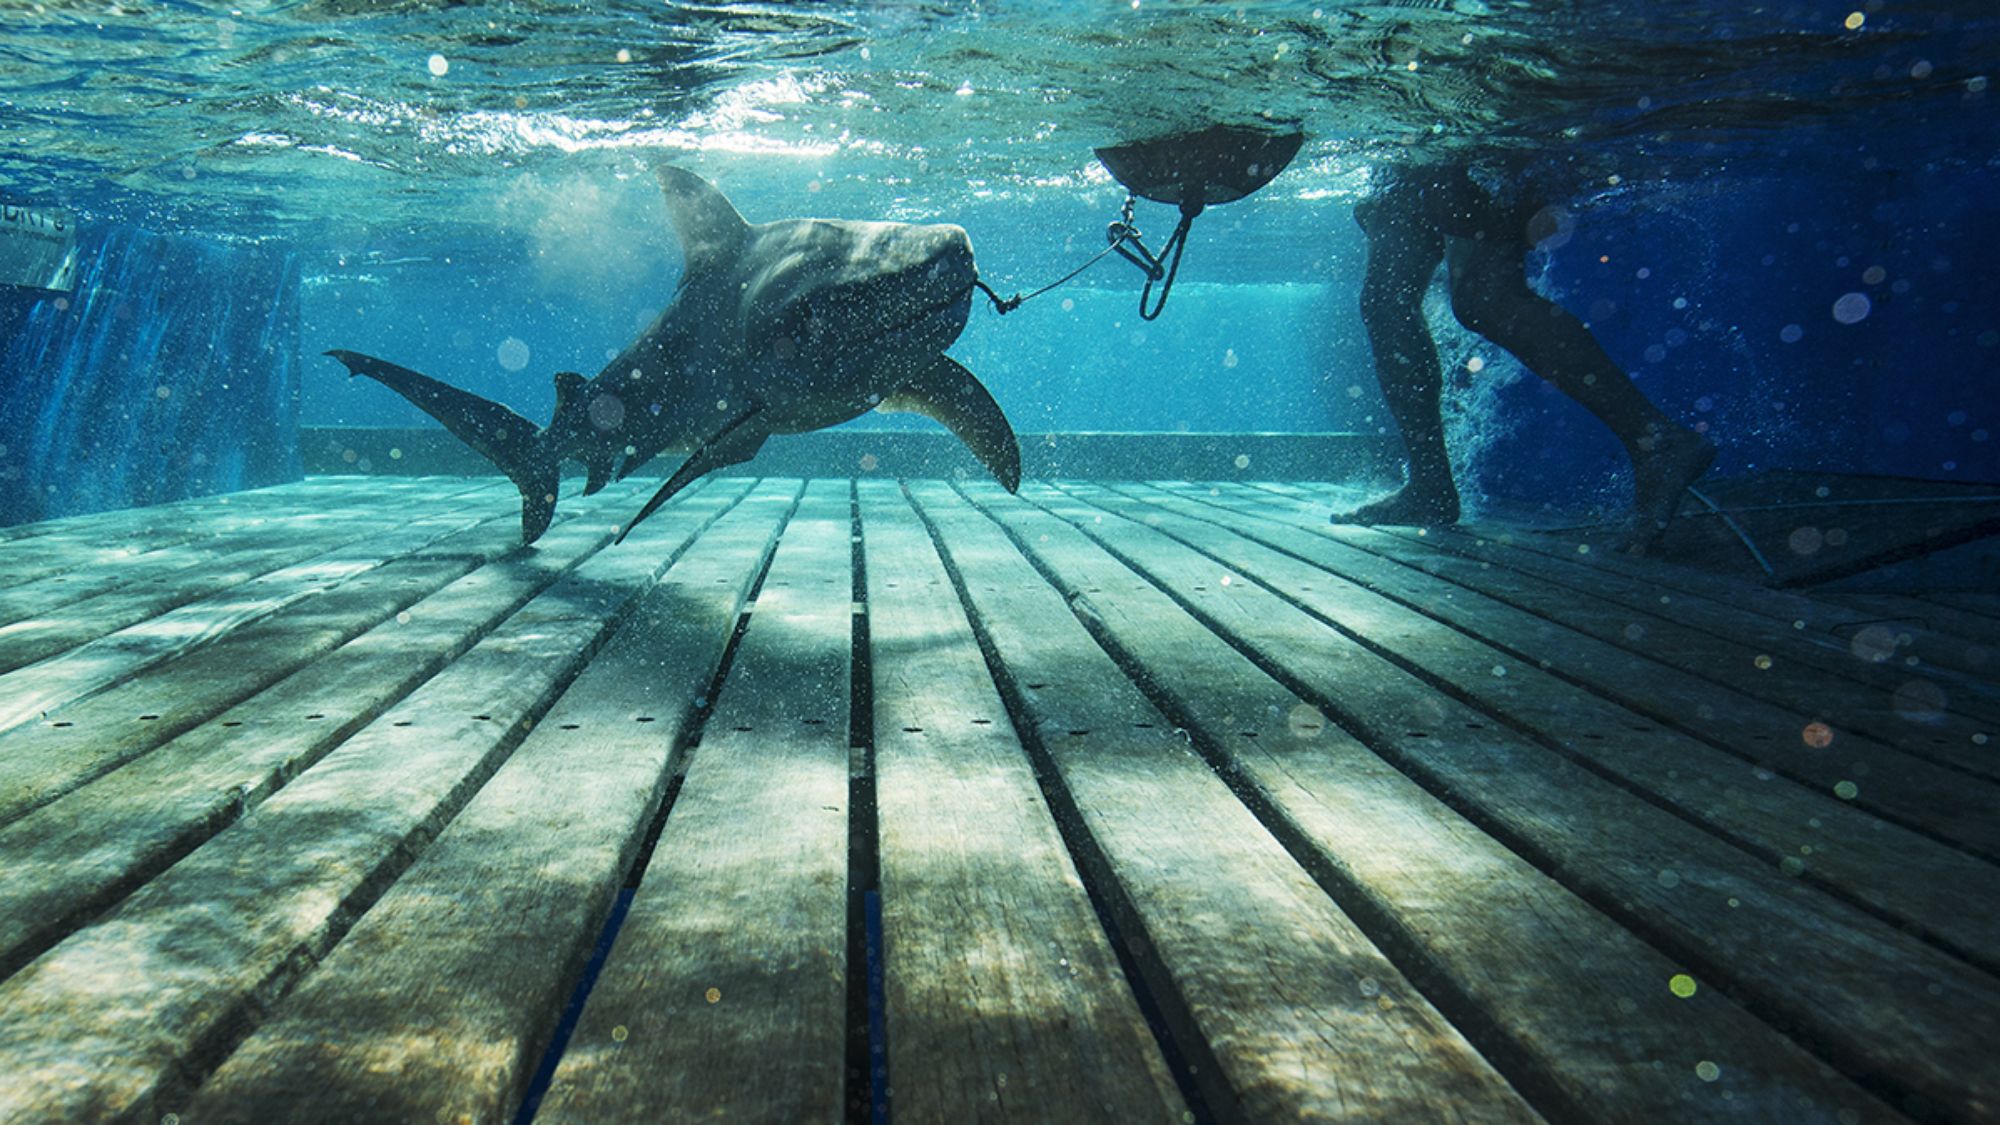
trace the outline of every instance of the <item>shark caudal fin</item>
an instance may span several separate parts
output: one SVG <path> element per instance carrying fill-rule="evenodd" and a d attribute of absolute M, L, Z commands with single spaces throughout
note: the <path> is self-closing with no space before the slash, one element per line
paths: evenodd
<path fill-rule="evenodd" d="M 364 375 L 386 386 L 444 425 L 449 431 L 495 465 L 513 481 L 521 493 L 523 543 L 532 543 L 544 533 L 552 521 L 558 489 L 559 462 L 549 454 L 540 431 L 535 425 L 503 405 L 453 387 L 409 369 L 360 353 L 337 349 L 324 353 L 342 362 L 352 375 Z"/>

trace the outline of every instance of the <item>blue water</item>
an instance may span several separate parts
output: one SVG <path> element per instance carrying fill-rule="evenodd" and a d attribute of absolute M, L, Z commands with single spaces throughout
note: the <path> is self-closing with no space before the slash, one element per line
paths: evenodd
<path fill-rule="evenodd" d="M 555 369 L 593 372 L 671 298 L 680 256 L 646 168 L 679 162 L 718 182 L 752 221 L 806 215 L 958 222 L 970 231 L 985 275 L 1002 292 L 1038 287 L 1097 252 L 1123 193 L 1090 158 L 1091 146 L 1217 119 L 1295 121 L 1309 137 L 1300 158 L 1268 189 L 1198 221 L 1170 308 L 1157 322 L 1137 317 L 1139 275 L 1115 258 L 1003 319 L 982 306 L 951 353 L 984 379 L 1019 431 L 1352 431 L 1393 436 L 1356 311 L 1365 248 L 1351 211 L 1385 163 L 1501 145 L 1572 169 L 1574 236 L 1527 262 L 1540 290 L 1580 317 L 1666 413 L 1716 441 L 1723 475 L 1788 467 L 1986 481 L 2000 479 L 1990 372 L 2000 355 L 2000 213 L 1991 70 L 2000 22 L 1983 4 L 1800 4 L 1622 11 L 1600 5 L 996 5 L 965 9 L 509 5 L 367 7 L 328 1 L 239 8 L 192 4 L 92 13 L 52 5 L 0 13 L 0 198 L 73 211 L 82 229 L 83 278 L 68 296 L 0 287 L 0 522 L 275 482 L 298 472 L 297 427 L 429 424 L 418 412 L 318 355 L 331 346 L 378 353 L 546 419 Z M 1615 506 L 1627 485 L 1623 454 L 1597 422 L 1491 345 L 1464 332 L 1435 298 L 1432 319 L 1445 364 L 1453 460 L 1474 506 L 1503 500 L 1585 511 Z M 1137 218 L 1156 245 L 1172 226 L 1171 209 L 1141 202 Z M 874 415 L 850 424 L 894 429 L 928 422 Z"/>

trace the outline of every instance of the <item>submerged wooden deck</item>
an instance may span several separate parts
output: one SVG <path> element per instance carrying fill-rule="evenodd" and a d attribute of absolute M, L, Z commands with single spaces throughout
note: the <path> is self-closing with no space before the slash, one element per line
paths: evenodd
<path fill-rule="evenodd" d="M 711 479 L 610 547 L 646 482 L 566 501 L 535 549 L 519 551 L 515 496 L 498 479 L 326 478 L 250 494 L 0 532 L 0 1121 L 438 1121 L 535 1121 L 1108 1120 L 1974 1121 L 2000 1119 L 2000 769 L 1993 596 L 1808 598 L 1491 528 L 1438 534 L 1328 527 L 1317 485 L 1030 485 L 1015 499 L 986 484 Z"/>

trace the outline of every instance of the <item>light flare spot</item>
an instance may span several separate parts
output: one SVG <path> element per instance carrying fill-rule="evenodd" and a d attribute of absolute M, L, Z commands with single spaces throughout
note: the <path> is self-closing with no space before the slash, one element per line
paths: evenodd
<path fill-rule="evenodd" d="M 1773 665 L 1773 659 L 1767 654 L 1758 654 L 1753 661 L 1754 666 L 1760 670 L 1769 670 Z"/>
<path fill-rule="evenodd" d="M 623 1043 L 629 1038 L 629 1029 L 624 1025 L 616 1025 L 611 1031 L 611 1037 L 614 1042 Z"/>
<path fill-rule="evenodd" d="M 618 396 L 608 393 L 602 393 L 593 398 L 586 409 L 586 415 L 592 426 L 598 430 L 607 432 L 621 427 L 625 418 L 625 406 Z"/>
<path fill-rule="evenodd" d="M 1849 325 L 1858 323 L 1867 317 L 1872 309 L 1872 302 L 1865 294 L 1858 292 L 1850 292 L 1837 299 L 1832 306 L 1832 316 L 1839 323 Z"/>
<path fill-rule="evenodd" d="M 1693 977 L 1684 973 L 1672 975 L 1668 983 L 1669 990 L 1677 997 L 1684 999 L 1692 997 L 1697 992 L 1697 983 Z"/>
<path fill-rule="evenodd" d="M 704 992 L 704 997 L 707 1002 L 711 1004 L 715 1004 L 719 1002 L 721 998 L 721 993 L 718 987 L 710 987 Z"/>
<path fill-rule="evenodd" d="M 430 74 L 435 77 L 444 77 L 450 69 L 450 61 L 440 54 L 432 54 L 427 61 L 427 67 Z"/>
<path fill-rule="evenodd" d="M 1721 1071 L 1717 1064 L 1708 1060 L 1702 1060 L 1695 1066 L 1695 1072 L 1698 1078 L 1705 1082 L 1713 1082 L 1719 1079 Z"/>
<path fill-rule="evenodd" d="M 510 372 L 518 372 L 525 368 L 530 361 L 531 353 L 529 346 L 522 340 L 509 336 L 501 342 L 496 350 L 496 358 L 501 367 Z"/>
<path fill-rule="evenodd" d="M 1465 363 L 1466 371 L 1476 374 L 1482 372 L 1487 362 L 1481 357 L 1476 355 L 1467 359 Z"/>
<path fill-rule="evenodd" d="M 1834 736 L 1832 728 L 1824 722 L 1815 721 L 1807 724 L 1801 731 L 1801 739 L 1806 746 L 1816 749 L 1824 749 L 1832 743 Z"/>
<path fill-rule="evenodd" d="M 1854 800 L 1858 795 L 1858 787 L 1852 780 L 1841 780 L 1835 784 L 1833 791 L 1838 798 L 1845 800 Z"/>
<path fill-rule="evenodd" d="M 1244 470 L 1248 468 L 1250 464 L 1250 457 L 1246 454 L 1238 454 L 1233 460 L 1234 466 L 1239 470 Z"/>
<path fill-rule="evenodd" d="M 1848 14 L 1843 22 L 1843 26 L 1848 30 L 1859 30 L 1865 25 L 1866 15 L 1860 11 L 1853 11 Z"/>

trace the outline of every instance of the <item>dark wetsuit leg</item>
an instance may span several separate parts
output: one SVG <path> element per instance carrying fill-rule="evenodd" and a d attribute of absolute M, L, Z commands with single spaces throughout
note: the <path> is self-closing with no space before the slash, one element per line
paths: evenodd
<path fill-rule="evenodd" d="M 1650 540 L 1674 513 L 1683 489 L 1704 473 L 1714 457 L 1714 447 L 1703 437 L 1676 424 L 1649 401 L 1576 317 L 1528 287 L 1523 260 L 1527 247 L 1520 239 L 1491 237 L 1451 239 L 1446 256 L 1453 313 L 1464 326 L 1493 342 L 1603 421 L 1625 446 L 1635 468 L 1635 545 Z"/>
<path fill-rule="evenodd" d="M 1399 185 L 1357 206 L 1354 213 L 1369 243 L 1359 311 L 1373 351 L 1377 376 L 1390 411 L 1400 429 L 1409 459 L 1408 481 L 1400 491 L 1354 511 L 1334 516 L 1337 522 L 1378 523 L 1451 523 L 1459 517 L 1459 503 L 1446 453 L 1440 407 L 1442 380 L 1438 354 L 1422 312 L 1422 299 L 1444 253 L 1445 237 L 1428 219 L 1421 192 L 1413 186 Z"/>

